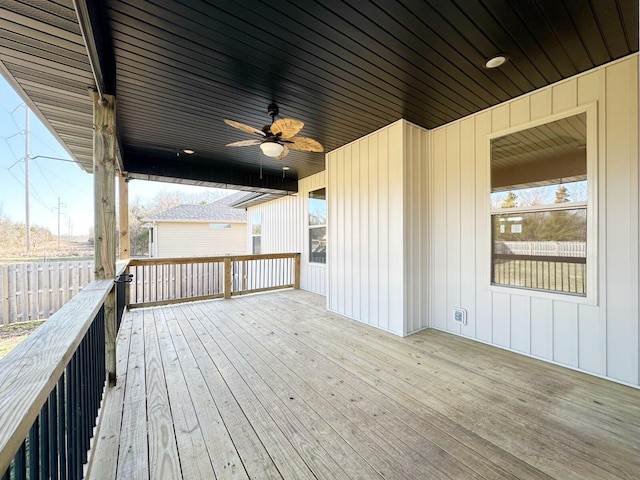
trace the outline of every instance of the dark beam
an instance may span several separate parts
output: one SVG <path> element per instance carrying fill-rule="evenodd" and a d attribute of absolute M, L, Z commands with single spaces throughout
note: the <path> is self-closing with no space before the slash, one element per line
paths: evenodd
<path fill-rule="evenodd" d="M 101 1 L 83 0 L 73 0 L 81 31 L 86 45 L 89 58 L 99 93 L 115 95 L 116 75 L 115 60 L 112 39 L 108 27 L 109 23 Z"/>
<path fill-rule="evenodd" d="M 157 180 L 161 178 L 185 180 L 184 183 L 201 184 L 207 184 L 234 189 L 258 191 L 267 193 L 290 194 L 298 191 L 298 179 L 265 173 L 260 174 L 257 167 L 250 171 L 238 169 L 219 168 L 208 162 L 200 162 L 185 160 L 184 156 L 179 157 L 181 161 L 160 160 L 154 157 L 141 154 L 131 154 L 126 157 L 125 169 L 130 177 L 140 179 Z"/>
<path fill-rule="evenodd" d="M 90 0 L 72 0 L 77 15 L 80 28 L 87 50 L 89 60 L 96 84 L 96 88 L 101 97 L 106 94 L 116 96 L 116 67 L 113 43 L 110 31 L 108 18 L 102 1 Z M 118 169 L 123 172 L 123 153 L 120 142 L 116 141 Z M 120 137 L 116 133 L 116 139 Z"/>

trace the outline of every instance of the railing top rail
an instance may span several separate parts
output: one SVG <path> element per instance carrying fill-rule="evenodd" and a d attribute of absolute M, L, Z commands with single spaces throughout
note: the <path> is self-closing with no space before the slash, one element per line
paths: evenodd
<path fill-rule="evenodd" d="M 5 471 L 23 441 L 51 391 L 57 382 L 100 309 L 113 286 L 113 279 L 106 280 L 94 280 L 30 335 L 0 361 L 0 450 L 0 472 Z"/>
<path fill-rule="evenodd" d="M 499 254 L 497 253 L 493 255 L 495 259 L 516 260 L 526 260 L 556 263 L 567 263 L 586 264 L 586 257 L 580 256 L 552 256 L 534 255 L 512 254 Z"/>
<path fill-rule="evenodd" d="M 116 277 L 124 273 L 129 265 L 130 260 L 126 259 L 128 260 L 121 260 L 116 262 Z"/>
<path fill-rule="evenodd" d="M 142 258 L 129 260 L 129 266 L 150 265 L 185 264 L 194 263 L 224 262 L 226 258 L 232 261 L 254 260 L 265 259 L 290 258 L 294 258 L 300 253 L 273 253 L 271 254 L 259 254 L 237 255 L 216 256 L 208 257 L 186 257 L 164 258 Z"/>

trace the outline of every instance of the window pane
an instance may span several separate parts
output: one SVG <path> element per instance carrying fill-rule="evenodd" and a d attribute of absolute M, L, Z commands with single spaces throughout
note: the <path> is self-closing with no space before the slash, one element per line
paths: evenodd
<path fill-rule="evenodd" d="M 326 227 L 309 228 L 309 242 L 310 248 L 309 261 L 312 263 L 319 263 L 326 264 Z"/>
<path fill-rule="evenodd" d="M 261 254 L 261 236 L 256 236 L 252 237 L 252 253 L 255 254 Z"/>
<path fill-rule="evenodd" d="M 310 226 L 317 225 L 326 225 L 327 208 L 326 207 L 326 189 L 323 188 L 309 193 L 308 205 L 309 223 Z"/>
<path fill-rule="evenodd" d="M 491 140 L 491 192 L 505 192 L 534 187 L 539 187 L 586 180 L 587 176 L 586 147 L 586 112 L 502 136 Z"/>
<path fill-rule="evenodd" d="M 497 284 L 586 295 L 586 208 L 525 213 L 497 214 L 492 216 L 493 247 L 492 258 L 492 283 Z"/>
<path fill-rule="evenodd" d="M 261 215 L 260 213 L 256 213 L 252 215 L 252 235 L 260 235 L 261 233 Z"/>
<path fill-rule="evenodd" d="M 587 180 L 580 180 L 582 181 L 550 183 L 548 185 L 542 186 L 514 189 L 507 191 L 491 192 L 491 208 L 494 210 L 502 208 L 527 207 L 542 205 L 550 205 L 567 202 L 587 202 Z"/>

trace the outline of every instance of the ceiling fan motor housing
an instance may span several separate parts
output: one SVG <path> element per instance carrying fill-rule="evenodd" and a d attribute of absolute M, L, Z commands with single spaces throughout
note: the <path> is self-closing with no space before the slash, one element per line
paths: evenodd
<path fill-rule="evenodd" d="M 270 104 L 268 107 L 267 111 L 268 115 L 272 117 L 273 120 L 279 113 L 279 109 L 277 105 L 275 104 Z"/>

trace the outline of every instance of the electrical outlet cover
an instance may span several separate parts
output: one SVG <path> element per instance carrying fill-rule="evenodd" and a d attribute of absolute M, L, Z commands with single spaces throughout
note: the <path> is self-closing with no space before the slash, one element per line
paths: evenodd
<path fill-rule="evenodd" d="M 457 307 L 453 307 L 453 321 L 462 325 L 466 325 L 467 323 L 467 313 L 465 309 Z"/>

